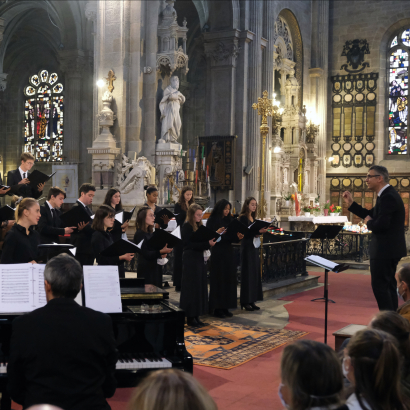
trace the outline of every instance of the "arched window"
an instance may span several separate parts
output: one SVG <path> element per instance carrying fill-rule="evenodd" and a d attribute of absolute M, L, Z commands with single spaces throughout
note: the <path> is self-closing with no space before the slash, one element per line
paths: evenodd
<path fill-rule="evenodd" d="M 25 103 L 25 135 L 24 152 L 30 152 L 36 159 L 36 161 L 46 162 L 51 161 L 60 163 L 63 159 L 63 134 L 64 108 L 63 85 L 58 82 L 58 75 L 55 73 L 49 74 L 47 70 L 43 70 L 38 74 L 32 75 L 29 79 L 29 85 L 25 87 L 24 94 L 26 98 Z"/>
<path fill-rule="evenodd" d="M 407 154 L 408 113 L 408 87 L 410 40 L 410 28 L 399 32 L 394 38 L 390 45 L 389 56 L 390 56 L 389 65 L 389 132 L 388 139 L 389 143 L 388 150 L 388 154 L 392 155 L 403 154 Z"/>

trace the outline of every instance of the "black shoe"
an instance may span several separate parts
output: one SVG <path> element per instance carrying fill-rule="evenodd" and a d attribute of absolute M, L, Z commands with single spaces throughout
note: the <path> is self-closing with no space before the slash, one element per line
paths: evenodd
<path fill-rule="evenodd" d="M 175 289 L 176 292 L 180 292 L 181 290 L 181 286 L 176 286 Z"/>
<path fill-rule="evenodd" d="M 250 305 L 253 309 L 254 310 L 260 310 L 260 307 L 256 306 L 255 303 L 251 303 Z"/>
<path fill-rule="evenodd" d="M 197 321 L 198 326 L 206 326 L 207 324 L 201 321 L 200 321 L 199 317 L 195 317 L 196 323 Z"/>
<path fill-rule="evenodd" d="M 187 318 L 187 325 L 193 327 L 198 327 L 198 323 L 196 319 L 197 318 L 192 317 L 188 317 L 190 318 Z"/>
<path fill-rule="evenodd" d="M 233 317 L 233 314 L 227 309 L 223 309 L 223 312 L 226 317 Z"/>
<path fill-rule="evenodd" d="M 247 311 L 254 311 L 253 307 L 249 304 L 241 304 L 241 310 L 244 309 Z"/>
<path fill-rule="evenodd" d="M 221 309 L 215 309 L 214 312 L 213 316 L 219 318 L 226 318 L 225 312 Z"/>

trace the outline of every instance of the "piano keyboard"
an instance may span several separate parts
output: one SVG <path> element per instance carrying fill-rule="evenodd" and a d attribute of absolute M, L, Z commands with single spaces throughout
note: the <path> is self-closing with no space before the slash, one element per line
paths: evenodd
<path fill-rule="evenodd" d="M 116 369 L 136 370 L 140 369 L 161 368 L 172 368 L 172 363 L 163 357 L 155 353 L 121 353 L 120 358 L 116 364 Z"/>

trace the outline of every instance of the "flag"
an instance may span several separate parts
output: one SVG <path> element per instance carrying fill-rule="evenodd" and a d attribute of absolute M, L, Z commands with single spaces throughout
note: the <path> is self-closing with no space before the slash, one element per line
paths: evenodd
<path fill-rule="evenodd" d="M 199 181 L 199 196 L 201 196 L 201 188 L 202 190 L 201 184 L 202 186 L 201 181 Z"/>
<path fill-rule="evenodd" d="M 177 169 L 176 174 L 176 183 L 178 184 L 179 175 L 179 171 Z"/>
<path fill-rule="evenodd" d="M 205 152 L 205 147 L 203 144 L 202 149 L 201 157 L 203 160 Z"/>
<path fill-rule="evenodd" d="M 183 155 L 183 149 L 181 147 L 181 153 L 180 154 L 182 159 Z"/>
<path fill-rule="evenodd" d="M 202 159 L 203 163 L 203 171 L 205 171 L 205 161 L 206 163 L 205 158 Z"/>
<path fill-rule="evenodd" d="M 195 184 L 197 184 L 198 180 L 198 170 L 196 170 L 195 173 Z"/>
<path fill-rule="evenodd" d="M 198 159 L 194 158 L 194 165 L 193 169 L 195 172 L 196 168 L 196 164 L 197 160 Z"/>

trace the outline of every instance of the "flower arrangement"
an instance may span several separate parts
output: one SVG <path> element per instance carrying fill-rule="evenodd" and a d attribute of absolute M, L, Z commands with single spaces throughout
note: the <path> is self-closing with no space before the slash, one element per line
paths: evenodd
<path fill-rule="evenodd" d="M 313 209 L 310 205 L 309 206 L 305 206 L 302 208 L 303 212 L 311 213 Z"/>
<path fill-rule="evenodd" d="M 323 207 L 323 209 L 325 209 L 329 210 L 330 209 L 330 205 L 329 200 L 327 200 Z"/>
<path fill-rule="evenodd" d="M 312 210 L 315 215 L 319 215 L 320 213 L 320 207 L 318 204 L 316 207 L 315 205 L 312 209 Z"/>
<path fill-rule="evenodd" d="M 284 194 L 283 198 L 286 202 L 287 201 L 291 200 L 292 194 L 289 193 L 285 195 Z"/>
<path fill-rule="evenodd" d="M 320 195 L 318 195 L 316 199 L 315 197 L 315 203 L 319 203 L 320 199 Z"/>
<path fill-rule="evenodd" d="M 336 212 L 335 207 L 334 203 L 333 205 L 332 203 L 329 207 L 329 209 L 331 213 L 335 213 Z"/>
<path fill-rule="evenodd" d="M 340 213 L 342 211 L 342 207 L 340 206 L 336 206 L 335 209 L 336 209 L 336 213 Z"/>
<path fill-rule="evenodd" d="M 292 194 L 290 198 L 291 201 L 295 201 L 295 194 Z"/>

